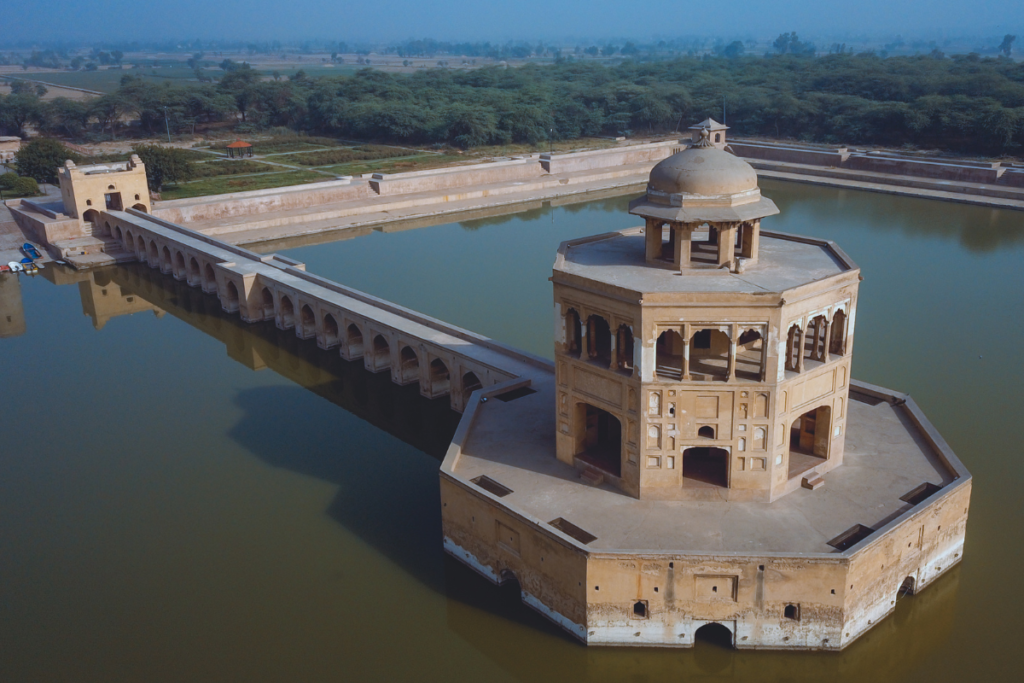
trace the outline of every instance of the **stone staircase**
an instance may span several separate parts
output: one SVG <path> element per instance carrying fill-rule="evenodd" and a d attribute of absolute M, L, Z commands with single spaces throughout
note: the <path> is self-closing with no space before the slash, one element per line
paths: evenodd
<path fill-rule="evenodd" d="M 801 484 L 802 487 L 810 490 L 816 490 L 825 484 L 824 480 L 820 474 L 812 470 L 805 475 L 802 479 Z"/>
<path fill-rule="evenodd" d="M 601 485 L 604 481 L 604 475 L 599 471 L 588 466 L 583 469 L 580 475 L 581 480 L 588 485 L 596 487 Z"/>

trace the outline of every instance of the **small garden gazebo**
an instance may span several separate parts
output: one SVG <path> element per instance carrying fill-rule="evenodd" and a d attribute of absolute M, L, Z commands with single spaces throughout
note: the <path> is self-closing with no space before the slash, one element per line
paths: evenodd
<path fill-rule="evenodd" d="M 236 141 L 227 145 L 228 154 L 229 158 L 239 158 L 252 157 L 253 153 L 252 144 L 237 139 Z"/>

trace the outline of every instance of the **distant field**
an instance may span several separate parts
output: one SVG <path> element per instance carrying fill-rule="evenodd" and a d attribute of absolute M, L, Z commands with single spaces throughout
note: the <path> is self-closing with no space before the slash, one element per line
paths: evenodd
<path fill-rule="evenodd" d="M 117 90 L 123 76 L 141 77 L 148 81 L 156 83 L 171 82 L 185 82 L 190 78 L 192 83 L 196 83 L 193 72 L 187 68 L 171 67 L 155 69 L 135 69 L 63 72 L 28 74 L 24 77 L 43 82 L 92 90 L 107 93 Z"/>

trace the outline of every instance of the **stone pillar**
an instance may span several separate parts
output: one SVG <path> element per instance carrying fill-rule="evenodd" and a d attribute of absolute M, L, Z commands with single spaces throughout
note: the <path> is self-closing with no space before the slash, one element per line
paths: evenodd
<path fill-rule="evenodd" d="M 830 341 L 832 326 L 832 319 L 830 318 L 825 321 L 824 337 L 823 339 L 821 359 L 824 363 L 828 363 L 830 359 Z"/>
<path fill-rule="evenodd" d="M 684 325 L 682 329 L 683 348 L 682 369 L 682 375 L 681 379 L 684 381 L 688 381 L 691 379 L 689 371 L 690 346 L 689 329 L 689 325 Z"/>
<path fill-rule="evenodd" d="M 731 263 L 734 259 L 735 244 L 736 238 L 736 224 L 723 224 L 719 231 L 718 239 L 717 262 L 719 266 Z"/>
<path fill-rule="evenodd" d="M 691 256 L 691 244 L 692 230 L 681 224 L 677 224 L 672 227 L 674 238 L 674 243 L 673 262 L 676 268 L 681 271 L 689 263 Z"/>
<path fill-rule="evenodd" d="M 610 362 L 609 369 L 613 371 L 617 370 L 617 356 L 618 352 L 617 335 L 618 337 L 617 330 L 610 329 Z M 611 324 L 609 326 L 611 329 Z"/>
<path fill-rule="evenodd" d="M 797 373 L 802 373 L 804 370 L 804 363 L 807 332 L 810 324 L 801 326 L 799 337 L 798 346 Z"/>
<path fill-rule="evenodd" d="M 760 362 L 759 379 L 760 382 L 765 382 L 767 373 L 768 351 L 769 344 L 768 343 L 768 339 L 769 329 L 766 327 L 762 336 L 762 350 Z"/>
<path fill-rule="evenodd" d="M 760 230 L 760 219 L 756 219 L 749 224 L 750 238 L 750 250 L 749 263 L 756 263 L 758 259 Z"/>
<path fill-rule="evenodd" d="M 658 220 L 647 218 L 645 232 L 645 243 L 646 259 L 648 262 L 660 259 L 661 255 L 662 233 L 662 222 Z"/>
<path fill-rule="evenodd" d="M 734 323 L 730 328 L 729 339 L 729 353 L 728 362 L 727 381 L 731 382 L 735 380 L 736 359 L 737 351 L 737 327 Z"/>

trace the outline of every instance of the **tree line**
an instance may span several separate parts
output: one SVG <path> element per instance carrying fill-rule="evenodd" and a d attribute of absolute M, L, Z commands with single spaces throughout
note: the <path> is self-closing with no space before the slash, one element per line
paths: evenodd
<path fill-rule="evenodd" d="M 601 135 L 638 135 L 671 132 L 710 115 L 727 119 L 735 134 L 838 144 L 909 146 L 987 155 L 1019 155 L 1024 141 L 1024 65 L 1005 57 L 983 58 L 977 55 L 890 57 L 845 52 L 813 57 L 793 34 L 779 41 L 780 53 L 770 57 L 708 56 L 649 62 L 629 60 L 613 66 L 577 61 L 513 68 L 491 67 L 469 70 L 429 69 L 406 75 L 366 69 L 348 75 L 311 78 L 301 71 L 289 78 L 269 79 L 246 64 L 229 64 L 216 82 L 179 85 L 153 84 L 126 74 L 117 91 L 89 101 L 43 100 L 28 87 L 0 99 L 0 127 L 4 134 L 21 134 L 30 123 L 45 134 L 73 138 L 126 135 L 156 136 L 194 132 L 199 125 L 229 121 L 243 134 L 276 127 L 350 139 L 411 144 L 445 144 L 464 148 L 515 143 L 533 144 Z"/>

